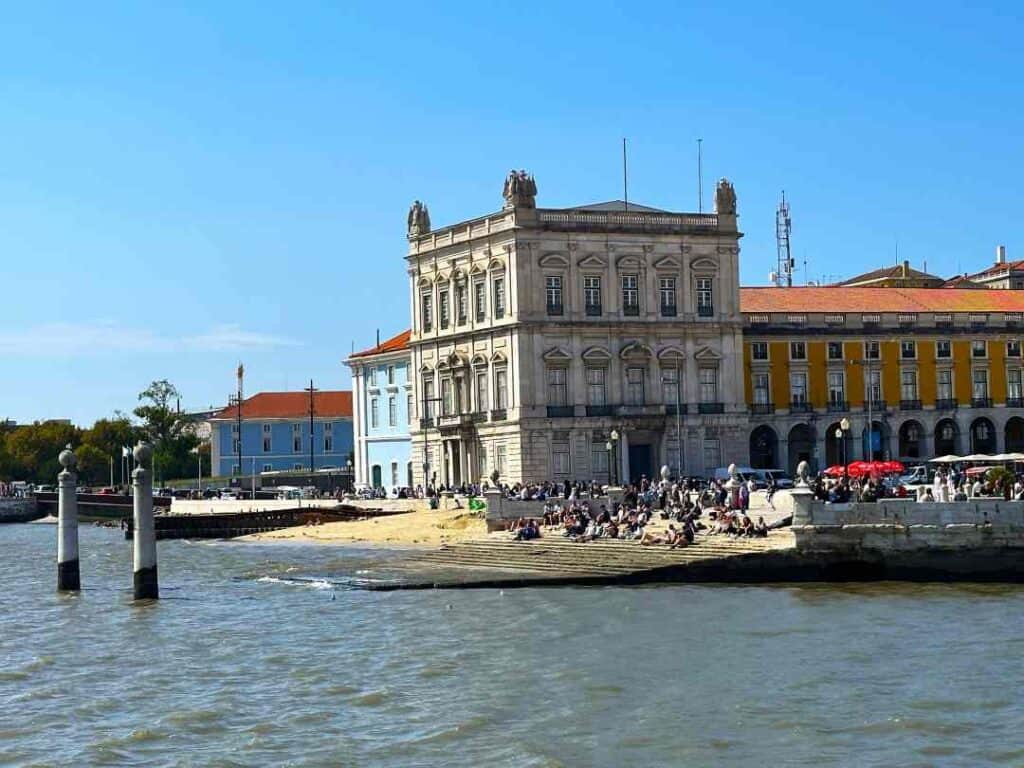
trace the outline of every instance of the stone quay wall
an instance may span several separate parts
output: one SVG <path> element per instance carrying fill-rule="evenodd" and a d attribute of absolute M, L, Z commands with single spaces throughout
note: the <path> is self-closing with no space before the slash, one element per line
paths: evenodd
<path fill-rule="evenodd" d="M 37 501 L 33 498 L 4 498 L 0 500 L 0 523 L 17 522 L 27 522 L 38 518 L 43 515 L 38 509 Z"/>
<path fill-rule="evenodd" d="M 814 500 L 810 493 L 793 492 L 794 513 L 792 529 L 797 550 L 804 552 L 833 552 L 853 554 L 865 551 L 884 553 L 902 553 L 934 551 L 984 551 L 1020 549 L 1019 555 L 1024 559 L 1024 502 L 1010 502 L 999 499 L 979 499 L 963 502 L 936 502 L 920 503 L 899 499 L 872 503 L 828 504 Z"/>

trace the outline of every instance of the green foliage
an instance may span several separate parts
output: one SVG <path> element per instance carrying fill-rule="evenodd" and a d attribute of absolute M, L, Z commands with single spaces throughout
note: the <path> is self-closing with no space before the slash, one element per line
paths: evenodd
<path fill-rule="evenodd" d="M 115 482 L 119 480 L 122 448 L 134 446 L 140 439 L 150 440 L 154 446 L 154 471 L 158 482 L 177 477 L 188 478 L 197 476 L 198 460 L 193 451 L 200 443 L 189 421 L 177 412 L 178 391 L 168 380 L 153 381 L 139 396 L 141 403 L 133 412 L 143 422 L 138 426 L 124 413 L 116 412 L 112 418 L 99 419 L 86 430 L 66 423 L 49 421 L 13 427 L 0 426 L 0 480 L 25 480 L 36 483 L 55 484 L 60 468 L 57 456 L 66 445 L 72 445 L 78 459 L 79 483 L 86 485 L 105 485 L 109 484 L 111 461 L 113 461 Z M 209 468 L 209 446 L 199 446 L 204 453 L 204 468 Z"/>
<path fill-rule="evenodd" d="M 986 479 L 992 483 L 994 487 L 1003 487 L 1008 486 L 1012 487 L 1015 477 L 1012 471 L 1002 466 L 997 466 L 990 469 L 986 472 Z"/>

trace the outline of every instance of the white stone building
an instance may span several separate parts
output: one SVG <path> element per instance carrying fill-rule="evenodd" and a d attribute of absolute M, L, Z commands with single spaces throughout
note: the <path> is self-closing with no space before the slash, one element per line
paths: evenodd
<path fill-rule="evenodd" d="M 415 203 L 409 214 L 408 257 L 411 297 L 411 371 L 417 414 L 411 428 L 414 480 L 456 484 L 478 480 L 496 468 L 506 482 L 553 479 L 626 481 L 656 474 L 662 464 L 698 476 L 747 453 L 747 407 L 744 399 L 742 337 L 738 276 L 739 237 L 734 189 L 724 180 L 718 185 L 715 214 L 674 213 L 620 201 L 565 209 L 536 208 L 534 180 L 523 172 L 512 172 L 506 181 L 502 211 L 432 230 L 425 205 Z"/>

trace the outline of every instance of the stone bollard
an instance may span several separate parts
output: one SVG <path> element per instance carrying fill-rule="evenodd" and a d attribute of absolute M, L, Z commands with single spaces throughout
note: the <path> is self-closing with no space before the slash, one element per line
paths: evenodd
<path fill-rule="evenodd" d="M 153 451 L 149 444 L 141 442 L 132 450 L 137 466 L 133 473 L 133 508 L 134 526 L 133 555 L 134 599 L 157 599 L 159 595 L 157 571 L 156 544 L 153 501 L 152 479 L 149 466 Z"/>
<path fill-rule="evenodd" d="M 58 540 L 57 563 L 57 590 L 62 591 L 80 591 L 80 580 L 77 501 L 76 492 L 77 476 L 75 472 L 77 460 L 69 445 L 59 456 L 59 461 L 63 469 L 58 475 Z"/>
<path fill-rule="evenodd" d="M 488 533 L 499 530 L 503 530 L 505 526 L 504 513 L 504 500 L 502 491 L 499 488 L 491 487 L 483 491 L 486 505 L 486 525 Z"/>

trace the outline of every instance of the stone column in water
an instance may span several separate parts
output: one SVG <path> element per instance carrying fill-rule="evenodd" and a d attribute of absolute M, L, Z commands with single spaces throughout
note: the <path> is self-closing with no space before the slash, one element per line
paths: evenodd
<path fill-rule="evenodd" d="M 57 587 L 59 591 L 80 591 L 77 500 L 76 493 L 77 476 L 75 472 L 77 460 L 69 445 L 59 454 L 59 461 L 63 469 L 58 476 L 58 540 L 57 563 Z"/>
<path fill-rule="evenodd" d="M 134 449 L 133 454 L 137 466 L 133 473 L 134 530 L 133 549 L 134 599 L 157 599 L 159 595 L 158 584 L 152 482 L 150 467 L 153 450 L 149 444 L 141 442 Z"/>

